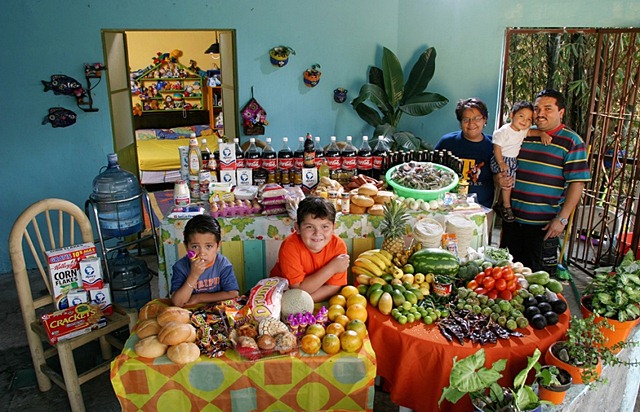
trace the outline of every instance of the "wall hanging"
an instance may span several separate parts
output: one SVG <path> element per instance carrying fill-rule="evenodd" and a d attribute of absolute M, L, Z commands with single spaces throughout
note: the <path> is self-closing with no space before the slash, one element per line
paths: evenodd
<path fill-rule="evenodd" d="M 84 66 L 85 78 L 87 82 L 87 91 L 86 95 L 79 98 L 77 102 L 79 108 L 86 112 L 95 112 L 99 109 L 93 107 L 93 100 L 91 94 L 91 90 L 97 86 L 100 82 L 102 78 L 102 72 L 105 68 L 104 64 L 100 63 L 85 63 Z M 92 88 L 91 84 L 91 79 L 98 79 L 98 81 Z M 89 107 L 82 107 L 87 106 Z"/>
<path fill-rule="evenodd" d="M 49 113 L 42 122 L 43 126 L 44 125 L 50 122 L 53 128 L 62 127 L 66 127 L 71 125 L 76 122 L 77 116 L 73 111 L 60 107 L 49 108 Z"/>
<path fill-rule="evenodd" d="M 316 87 L 319 82 L 322 72 L 318 70 L 321 66 L 318 64 L 314 64 L 304 72 L 303 76 L 305 85 L 308 87 Z"/>
<path fill-rule="evenodd" d="M 241 111 L 243 128 L 244 134 L 249 136 L 254 135 L 263 135 L 265 132 L 265 126 L 269 124 L 266 118 L 266 112 L 253 96 L 253 86 L 251 89 L 251 98 Z"/>
<path fill-rule="evenodd" d="M 76 97 L 76 99 L 80 99 L 86 95 L 86 92 L 78 80 L 63 74 L 51 75 L 51 81 L 49 82 L 42 80 L 45 92 L 52 90 L 57 95 L 67 95 Z"/>
<path fill-rule="evenodd" d="M 334 90 L 334 101 L 338 103 L 342 103 L 346 101 L 348 90 L 343 88 L 338 88 Z"/>
<path fill-rule="evenodd" d="M 269 52 L 270 60 L 271 64 L 277 67 L 281 67 L 285 66 L 288 62 L 290 54 L 295 55 L 295 50 L 287 46 L 282 45 L 271 48 Z"/>

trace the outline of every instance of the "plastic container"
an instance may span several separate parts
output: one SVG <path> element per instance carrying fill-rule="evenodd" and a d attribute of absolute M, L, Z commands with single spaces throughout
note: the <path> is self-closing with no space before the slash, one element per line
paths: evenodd
<path fill-rule="evenodd" d="M 140 309 L 145 304 L 151 300 L 151 293 L 150 284 L 151 276 L 145 261 L 131 257 L 126 249 L 120 249 L 116 257 L 108 261 L 109 268 L 111 276 L 111 288 L 114 302 L 126 307 Z"/>
<path fill-rule="evenodd" d="M 117 153 L 111 153 L 107 155 L 108 163 L 106 170 L 93 179 L 93 192 L 90 197 L 96 206 L 98 214 L 98 220 L 103 236 L 114 237 L 122 237 L 142 231 L 143 225 L 142 209 L 140 196 L 141 190 L 139 182 L 135 175 L 120 168 Z"/>
<path fill-rule="evenodd" d="M 436 200 L 441 198 L 446 193 L 450 191 L 457 186 L 459 180 L 457 175 L 448 167 L 438 164 L 432 165 L 436 168 L 447 171 L 453 175 L 453 181 L 448 186 L 435 190 L 422 190 L 407 188 L 393 181 L 391 178 L 396 168 L 402 165 L 396 165 L 388 170 L 385 176 L 387 183 L 393 187 L 395 191 L 399 196 L 426 200 Z"/>

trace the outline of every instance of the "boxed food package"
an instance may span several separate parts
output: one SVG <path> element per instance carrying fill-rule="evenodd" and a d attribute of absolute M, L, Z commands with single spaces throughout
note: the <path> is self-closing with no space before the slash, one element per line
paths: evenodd
<path fill-rule="evenodd" d="M 90 302 L 97 304 L 101 311 L 106 315 L 110 315 L 113 313 L 113 309 L 111 296 L 109 284 L 104 284 L 102 289 L 94 290 L 89 290 L 90 298 Z"/>
<path fill-rule="evenodd" d="M 86 243 L 70 246 L 45 252 L 56 309 L 64 309 L 69 307 L 67 296 L 69 290 L 83 288 L 79 262 L 88 257 L 97 257 L 96 248 L 93 242 Z"/>
<path fill-rule="evenodd" d="M 70 307 L 75 306 L 82 303 L 88 303 L 88 298 L 89 292 L 84 289 L 71 289 L 67 295 L 67 299 Z"/>
<path fill-rule="evenodd" d="M 53 312 L 53 313 L 42 315 L 41 320 L 46 330 L 50 343 L 55 344 L 60 341 L 72 338 L 89 332 L 93 329 L 100 328 L 106 326 L 106 321 L 97 305 L 92 305 L 84 303 L 73 307 Z"/>
<path fill-rule="evenodd" d="M 96 256 L 93 256 L 82 259 L 79 263 L 80 270 L 82 282 L 82 286 L 84 290 L 101 289 L 104 283 L 102 277 L 101 262 L 100 258 Z"/>

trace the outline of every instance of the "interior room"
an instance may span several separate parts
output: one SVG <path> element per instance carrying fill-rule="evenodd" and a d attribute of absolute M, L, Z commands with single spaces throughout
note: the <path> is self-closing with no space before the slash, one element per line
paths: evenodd
<path fill-rule="evenodd" d="M 598 33 L 597 29 L 627 29 L 636 43 L 640 3 L 634 0 L 501 1 L 338 1 L 278 0 L 267 2 L 200 0 L 185 3 L 161 0 L 152 3 L 88 0 L 78 5 L 28 0 L 2 5 L 0 47 L 7 81 L 0 110 L 4 122 L 0 214 L 0 285 L 9 307 L 1 311 L 6 329 L 16 332 L 0 338 L 2 349 L 8 360 L 2 368 L 1 398 L 12 412 L 54 405 L 62 410 L 92 410 L 103 406 L 108 410 L 139 410 L 145 405 L 124 389 L 140 371 L 123 360 L 105 366 L 74 395 L 54 385 L 68 379 L 63 376 L 46 392 L 34 371 L 18 294 L 14 273 L 10 236 L 22 212 L 42 199 L 64 199 L 89 216 L 91 235 L 100 253 L 115 245 L 103 243 L 97 219 L 91 213 L 94 179 L 108 168 L 108 154 L 117 153 L 120 167 L 132 173 L 152 195 L 139 201 L 152 213 L 143 213 L 142 224 L 158 235 L 127 245 L 133 257 L 137 245 L 144 249 L 144 259 L 153 273 L 148 298 L 169 298 L 172 265 L 188 252 L 183 240 L 184 223 L 164 227 L 174 199 L 174 182 L 181 180 L 178 147 L 188 146 L 190 137 L 205 138 L 212 151 L 237 137 L 244 150 L 255 137 L 261 146 L 268 136 L 277 152 L 285 136 L 293 150 L 304 135 L 319 136 L 319 146 L 327 148 L 333 135 L 342 143 L 351 135 L 356 149 L 366 136 L 374 140 L 376 132 L 351 105 L 369 79 L 371 67 L 380 67 L 390 50 L 396 56 L 406 82 L 414 64 L 431 47 L 436 68 L 426 90 L 445 97 L 447 101 L 427 116 L 403 116 L 397 129 L 411 132 L 424 149 L 432 151 L 442 136 L 461 127 L 455 111 L 458 100 L 475 97 L 487 103 L 484 132 L 489 135 L 507 121 L 510 101 L 507 68 L 525 67 L 524 62 L 508 62 L 510 30 L 555 30 L 566 33 Z M 590 139 L 603 135 L 603 143 L 588 147 L 600 165 L 591 172 L 599 185 L 572 219 L 571 242 L 559 257 L 571 274 L 561 282 L 571 314 L 580 315 L 580 296 L 593 277 L 593 255 L 602 263 L 623 250 L 640 251 L 640 221 L 634 220 L 638 207 L 636 164 L 637 114 L 629 103 L 627 123 L 595 115 L 594 100 L 583 102 L 572 118 Z M 416 403 L 404 404 L 396 388 L 409 383 L 390 376 L 380 377 L 390 367 L 368 342 L 357 355 L 359 371 L 344 365 L 343 382 L 320 361 L 307 369 L 318 368 L 317 376 L 286 384 L 295 367 L 278 376 L 259 376 L 273 383 L 271 391 L 240 378 L 223 388 L 208 386 L 195 367 L 192 381 L 172 381 L 170 385 L 195 387 L 200 393 L 190 408 L 203 410 L 209 402 L 222 410 L 259 410 L 264 398 L 271 398 L 271 409 L 292 408 L 292 401 L 304 410 L 420 411 Z M 285 237 L 295 230 L 293 220 L 279 217 L 262 226 L 219 220 L 226 238 L 220 249 L 235 270 L 240 294 L 250 290 L 269 275 Z M 639 380 L 636 368 L 606 367 L 605 373 L 616 389 L 591 392 L 583 385 L 572 385 L 565 406 L 541 410 L 587 410 L 594 405 L 617 405 L 618 410 L 635 411 Z M 382 247 L 379 218 L 368 233 L 366 218 L 336 224 L 351 260 L 370 249 Z M 501 222 L 487 209 L 475 222 L 472 246 L 499 246 Z M 24 271 L 31 290 L 54 299 L 39 275 L 48 268 L 27 255 Z M 263 112 L 258 133 L 243 122 L 242 110 L 254 98 Z M 110 344 L 105 339 L 73 352 L 87 366 Z M 122 313 L 119 338 L 125 342 L 138 314 Z M 605 75 L 575 95 L 592 96 L 592 90 L 607 91 Z M 291 50 L 286 63 L 279 65 L 270 53 L 276 46 Z M 534 341 L 556 337 L 539 331 L 526 336 L 523 348 Z M 597 60 L 614 62 L 616 53 L 600 46 Z M 621 202 L 608 188 L 623 186 L 631 201 Z M 320 400 L 306 402 L 283 395 L 294 388 L 302 396 Z M 227 374 L 246 369 L 239 354 Z M 305 73 L 317 68 L 321 71 L 316 80 L 305 79 Z M 441 410 L 457 410 L 471 403 L 448 404 Z M 637 350 L 623 350 L 624 359 L 640 356 Z M 630 176 L 611 159 L 634 168 Z M 512 362 L 521 368 L 526 366 L 526 355 Z M 537 77 L 535 67 L 527 66 L 525 76 Z M 173 406 L 183 394 L 166 395 Z M 221 392 L 235 393 L 215 403 Z M 625 74 L 634 83 L 635 68 Z M 54 369 L 64 369 L 65 361 L 58 361 Z M 621 144 L 617 136 L 631 136 Z M 526 98 L 533 102 L 537 89 Z M 567 313 L 560 323 L 570 324 Z"/>

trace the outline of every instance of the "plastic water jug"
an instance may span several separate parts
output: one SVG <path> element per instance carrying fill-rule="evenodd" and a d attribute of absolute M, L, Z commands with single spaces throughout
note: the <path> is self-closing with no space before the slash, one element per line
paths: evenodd
<path fill-rule="evenodd" d="M 108 260 L 109 269 L 111 277 L 111 282 L 110 284 L 114 302 L 126 307 L 140 309 L 145 304 L 151 300 L 150 282 L 151 278 L 146 262 L 144 260 L 133 258 L 126 249 L 120 249 L 116 257 Z"/>
<path fill-rule="evenodd" d="M 106 169 L 93 179 L 93 192 L 90 199 L 96 204 L 98 215 L 98 221 L 104 236 L 115 237 L 121 237 L 140 232 L 143 228 L 143 221 L 140 196 L 141 190 L 139 182 L 135 175 L 120 168 L 117 153 L 111 153 L 107 155 L 108 163 Z M 127 202 L 134 196 L 139 196 Z"/>

